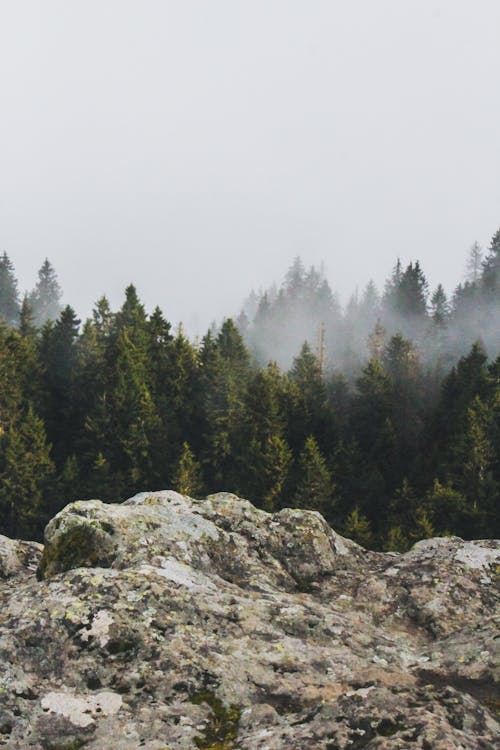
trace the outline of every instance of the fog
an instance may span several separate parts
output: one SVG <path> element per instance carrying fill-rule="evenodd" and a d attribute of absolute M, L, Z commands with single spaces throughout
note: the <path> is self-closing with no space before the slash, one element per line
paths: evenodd
<path fill-rule="evenodd" d="M 428 377 L 437 384 L 442 376 L 478 342 L 491 361 L 500 355 L 500 303 L 499 230 L 491 244 L 492 249 L 480 265 L 455 291 L 448 299 L 441 286 L 439 293 L 429 288 L 424 270 L 417 264 L 397 264 L 387 276 L 385 286 L 381 291 L 371 281 L 361 293 L 354 293 L 342 309 L 338 297 L 331 289 L 321 269 L 305 268 L 300 258 L 296 258 L 280 284 L 250 295 L 245 302 L 237 322 L 249 348 L 262 366 L 273 360 L 283 369 L 291 369 L 305 341 L 316 357 L 324 375 L 340 374 L 350 383 L 355 382 L 370 358 L 383 359 L 394 344 L 398 350 L 407 345 L 415 367 L 422 367 Z M 396 344 L 394 337 L 402 337 L 407 341 Z"/>
<path fill-rule="evenodd" d="M 420 259 L 432 289 L 441 281 L 450 293 L 463 277 L 467 250 L 475 240 L 485 247 L 500 223 L 500 100 L 498 93 L 500 66 L 500 3 L 496 0 L 366 0 L 351 2 L 280 0 L 146 0 L 43 0 L 3 0 L 0 4 L 0 249 L 11 256 L 22 288 L 31 288 L 43 259 L 48 256 L 58 272 L 65 299 L 83 316 L 89 315 L 93 302 L 105 292 L 115 308 L 121 303 L 125 286 L 132 280 L 149 310 L 158 303 L 173 323 L 181 321 L 192 334 L 203 332 L 213 319 L 237 313 L 248 292 L 278 282 L 296 254 L 308 265 L 324 262 L 326 275 L 343 304 L 372 278 L 380 289 L 397 256 L 405 263 Z"/>

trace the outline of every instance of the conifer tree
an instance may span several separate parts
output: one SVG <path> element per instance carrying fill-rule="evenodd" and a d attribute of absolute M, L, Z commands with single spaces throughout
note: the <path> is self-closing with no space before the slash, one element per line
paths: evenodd
<path fill-rule="evenodd" d="M 198 497 L 201 495 L 203 483 L 201 473 L 201 466 L 196 460 L 194 455 L 188 443 L 184 442 L 182 447 L 182 451 L 174 474 L 173 483 L 173 488 L 180 493 L 186 495 L 193 497 Z"/>
<path fill-rule="evenodd" d="M 289 375 L 290 382 L 289 397 L 286 408 L 287 412 L 287 431 L 291 448 L 297 455 L 302 448 L 305 437 L 309 435 L 313 435 L 324 452 L 332 451 L 335 438 L 335 420 L 331 407 L 328 402 L 325 384 L 318 359 L 311 350 L 309 344 L 305 341 L 299 354 L 294 360 Z"/>
<path fill-rule="evenodd" d="M 483 262 L 481 280 L 483 290 L 486 295 L 498 304 L 500 297 L 500 228 L 492 238 L 488 255 Z"/>
<path fill-rule="evenodd" d="M 343 532 L 345 536 L 366 548 L 370 548 L 373 544 L 374 538 L 368 519 L 360 512 L 359 507 L 356 506 L 345 520 L 343 528 Z"/>
<path fill-rule="evenodd" d="M 57 476 L 53 492 L 55 501 L 51 501 L 49 507 L 49 517 L 53 516 L 66 505 L 71 502 L 81 499 L 84 488 L 83 488 L 80 477 L 80 470 L 77 457 L 72 453 L 66 460 L 61 470 Z"/>
<path fill-rule="evenodd" d="M 251 378 L 244 397 L 239 434 L 239 440 L 236 450 L 236 464 L 239 470 L 239 481 L 242 494 L 269 510 L 279 504 L 281 498 L 291 461 L 291 453 L 285 438 L 285 423 L 283 411 L 284 397 L 284 382 L 279 369 L 275 364 L 270 364 L 266 370 L 258 372 Z"/>
<path fill-rule="evenodd" d="M 25 294 L 22 303 L 19 315 L 19 329 L 22 336 L 33 339 L 36 337 L 36 328 L 34 324 L 34 314 L 27 294 Z"/>
<path fill-rule="evenodd" d="M 437 326 L 442 326 L 446 324 L 450 313 L 448 300 L 442 284 L 439 284 L 431 297 L 431 318 Z"/>
<path fill-rule="evenodd" d="M 49 322 L 44 326 L 40 346 L 41 360 L 45 369 L 46 401 L 44 412 L 45 422 L 49 438 L 54 447 L 54 457 L 60 468 L 68 455 L 68 451 L 74 443 L 75 435 L 79 426 L 76 421 L 75 406 L 76 396 L 75 387 L 78 363 L 78 338 L 80 322 L 74 310 L 68 305 L 63 310 L 55 323 Z"/>
<path fill-rule="evenodd" d="M 314 438 L 311 434 L 306 440 L 298 462 L 298 480 L 292 503 L 297 507 L 318 510 L 328 521 L 332 519 L 335 488 L 331 474 Z"/>
<path fill-rule="evenodd" d="M 445 485 L 435 478 L 432 487 L 427 493 L 425 498 L 424 507 L 431 523 L 438 533 L 449 534 L 451 530 L 462 536 L 468 533 L 466 528 L 467 522 L 467 502 L 465 497 L 457 490 L 452 487 L 449 483 Z"/>
<path fill-rule="evenodd" d="M 385 551 L 405 553 L 411 547 L 408 537 L 403 530 L 401 526 L 390 526 L 383 547 Z"/>
<path fill-rule="evenodd" d="M 466 277 L 468 282 L 475 284 L 479 281 L 483 260 L 483 254 L 481 246 L 476 242 L 474 242 L 470 249 L 466 265 Z"/>
<path fill-rule="evenodd" d="M 256 464 L 258 468 L 258 484 L 257 488 L 259 503 L 265 511 L 273 512 L 281 507 L 286 483 L 289 475 L 289 470 L 292 459 L 292 454 L 285 440 L 278 435 L 274 434 L 268 437 L 263 444 L 259 444 L 253 454 L 257 460 Z"/>
<path fill-rule="evenodd" d="M 11 325 L 17 325 L 20 309 L 19 297 L 17 280 L 14 274 L 14 266 L 5 251 L 0 257 L 0 319 Z"/>
<path fill-rule="evenodd" d="M 38 273 L 38 280 L 36 285 L 29 297 L 29 302 L 32 308 L 35 325 L 39 328 L 43 326 L 47 321 L 54 320 L 58 317 L 61 310 L 60 299 L 61 301 L 62 293 L 54 268 L 46 258 Z"/>
<path fill-rule="evenodd" d="M 50 457 L 50 448 L 46 442 L 46 436 L 42 420 L 35 413 L 30 405 L 27 414 L 23 416 L 12 426 L 2 440 L 4 455 L 0 477 L 0 516 L 3 520 L 3 533 L 16 538 L 39 538 L 44 524 L 48 519 L 43 504 L 44 493 L 54 472 L 54 466 Z"/>

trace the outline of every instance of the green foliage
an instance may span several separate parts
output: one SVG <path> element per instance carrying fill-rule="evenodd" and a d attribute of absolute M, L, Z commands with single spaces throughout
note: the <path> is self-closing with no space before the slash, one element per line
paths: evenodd
<path fill-rule="evenodd" d="M 322 513 L 327 519 L 332 517 L 333 510 L 335 486 L 325 460 L 320 451 L 314 437 L 310 435 L 306 440 L 298 462 L 298 480 L 295 492 L 293 496 L 293 503 L 296 507 L 316 510 Z"/>
<path fill-rule="evenodd" d="M 444 355 L 431 371 L 422 353 L 422 337 L 427 335 L 435 352 L 451 339 L 453 323 L 482 300 L 493 321 L 498 313 L 497 270 L 500 240 L 496 233 L 488 255 L 473 278 L 456 291 L 451 308 L 440 285 L 432 297 L 428 316 L 426 280 L 418 264 L 396 265 L 381 304 L 373 284 L 351 298 L 343 318 L 322 273 L 295 260 L 283 284 L 249 300 L 247 315 L 210 329 L 199 348 L 179 329 L 176 335 L 158 307 L 149 316 L 132 284 L 126 290 L 123 306 L 115 313 L 104 296 L 96 304 L 91 317 L 81 325 L 72 307 L 59 308 L 60 290 L 50 262 L 43 263 L 36 290 L 20 306 L 11 262 L 5 254 L 0 260 L 0 441 L 0 533 L 39 537 L 45 521 L 71 499 L 96 497 L 116 502 L 139 490 L 172 486 L 195 497 L 205 490 L 236 492 L 271 512 L 287 505 L 317 509 L 332 523 L 364 546 L 403 551 L 419 539 L 435 533 L 485 537 L 500 534 L 500 357 L 490 362 L 480 341 L 454 364 Z M 286 373 L 275 362 L 259 368 L 252 355 L 259 350 L 259 334 L 274 342 L 278 355 L 286 350 L 290 368 Z M 326 354 L 345 352 L 346 372 L 330 371 L 323 350 L 323 331 L 334 332 Z M 304 319 L 322 322 L 318 349 L 305 337 Z M 362 329 L 367 360 L 348 347 Z M 398 311 L 401 330 L 395 329 L 389 312 Z M 251 354 L 241 334 L 244 329 L 253 348 Z"/>
<path fill-rule="evenodd" d="M 20 310 L 19 295 L 17 281 L 14 274 L 14 267 L 5 251 L 0 257 L 0 319 L 13 326 L 17 323 Z"/>
<path fill-rule="evenodd" d="M 173 488 L 180 493 L 193 497 L 199 497 L 202 490 L 203 484 L 200 465 L 196 460 L 194 455 L 188 443 L 184 441 L 179 461 L 173 479 Z"/>
<path fill-rule="evenodd" d="M 360 509 L 356 506 L 346 518 L 343 527 L 343 534 L 348 537 L 365 548 L 370 548 L 373 544 L 374 538 L 369 521 L 359 510 Z"/>
<path fill-rule="evenodd" d="M 408 537 L 404 532 L 401 526 L 391 526 L 388 531 L 383 547 L 385 551 L 399 552 L 402 553 L 407 551 L 411 545 Z"/>
<path fill-rule="evenodd" d="M 55 320 L 58 316 L 61 309 L 60 302 L 62 294 L 55 270 L 47 258 L 45 260 L 38 273 L 38 280 L 36 286 L 29 296 L 29 303 L 32 309 L 36 327 L 41 327 L 50 320 Z"/>
<path fill-rule="evenodd" d="M 35 538 L 40 534 L 40 526 L 48 519 L 43 503 L 44 493 L 54 473 L 54 466 L 50 456 L 50 448 L 47 444 L 43 421 L 34 413 L 33 408 L 29 406 L 27 413 L 19 417 L 2 437 L 1 441 L 2 455 L 2 470 L 0 474 L 0 513 L 6 533 L 14 537 Z"/>

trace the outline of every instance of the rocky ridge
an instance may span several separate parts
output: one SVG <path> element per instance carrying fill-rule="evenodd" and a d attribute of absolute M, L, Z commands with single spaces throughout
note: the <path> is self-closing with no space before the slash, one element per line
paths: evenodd
<path fill-rule="evenodd" d="M 12 750 L 137 750 L 312 750 L 418 750 L 489 750 L 499 743 L 498 649 L 500 542 L 439 538 L 421 542 L 405 555 L 369 552 L 334 532 L 317 512 L 288 509 L 271 515 L 232 495 L 222 493 L 199 501 L 167 491 L 141 494 L 118 506 L 90 500 L 69 505 L 47 525 L 44 546 L 0 538 L 0 746 Z"/>

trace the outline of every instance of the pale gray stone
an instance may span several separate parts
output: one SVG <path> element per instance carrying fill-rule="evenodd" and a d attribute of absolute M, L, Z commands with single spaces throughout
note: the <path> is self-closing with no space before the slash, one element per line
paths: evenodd
<path fill-rule="evenodd" d="M 288 508 L 273 515 L 257 509 L 248 502 L 225 492 L 197 501 L 170 491 L 140 494 L 120 506 L 93 501 L 72 503 L 47 526 L 44 547 L 0 538 L 0 746 L 14 750 L 138 750 L 237 750 L 465 750 L 489 750 L 499 741 L 498 708 L 498 542 L 444 538 L 418 543 L 407 555 L 369 552 L 335 533 L 318 513 Z"/>

